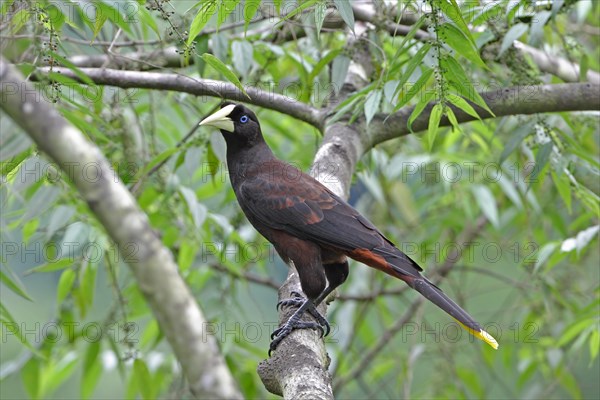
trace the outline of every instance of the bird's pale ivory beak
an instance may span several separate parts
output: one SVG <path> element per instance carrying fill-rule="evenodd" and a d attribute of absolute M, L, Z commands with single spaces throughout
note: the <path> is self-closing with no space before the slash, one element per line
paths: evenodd
<path fill-rule="evenodd" d="M 206 125 L 216 127 L 216 128 L 230 132 L 234 132 L 234 124 L 232 120 L 229 116 L 235 107 L 236 106 L 232 104 L 224 107 L 218 111 L 207 117 L 198 124 L 201 126 Z"/>

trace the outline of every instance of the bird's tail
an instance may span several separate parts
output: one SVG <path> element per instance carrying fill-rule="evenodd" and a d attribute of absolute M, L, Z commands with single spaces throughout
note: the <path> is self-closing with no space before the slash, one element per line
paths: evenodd
<path fill-rule="evenodd" d="M 499 348 L 496 340 L 488 333 L 464 310 L 445 294 L 436 286 L 424 277 L 415 278 L 410 277 L 406 281 L 411 287 L 420 293 L 426 298 L 451 316 L 466 330 L 478 338 L 484 341 L 495 349 Z"/>
<path fill-rule="evenodd" d="M 420 273 L 421 269 L 416 262 L 396 248 L 390 246 L 390 248 L 380 249 L 382 248 L 374 249 L 369 252 L 362 252 L 363 260 L 359 260 L 386 273 L 404 281 L 411 287 L 420 293 L 426 298 L 451 316 L 466 330 L 479 339 L 485 342 L 495 349 L 498 349 L 498 343 L 491 335 L 482 329 L 481 325 L 474 320 L 471 316 L 437 287 Z M 364 257 L 368 253 L 372 254 L 368 257 Z"/>

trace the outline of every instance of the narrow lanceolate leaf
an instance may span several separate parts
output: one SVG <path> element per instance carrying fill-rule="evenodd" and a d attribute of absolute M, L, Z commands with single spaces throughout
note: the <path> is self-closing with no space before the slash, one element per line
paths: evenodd
<path fill-rule="evenodd" d="M 508 157 L 522 142 L 532 131 L 532 127 L 533 123 L 530 122 L 520 126 L 512 132 L 510 137 L 501 155 L 499 161 L 501 165 Z"/>
<path fill-rule="evenodd" d="M 453 57 L 448 56 L 441 59 L 441 64 L 445 71 L 444 76 L 448 81 L 451 87 L 455 89 L 461 96 L 483 108 L 493 116 L 495 116 L 484 100 L 474 87 L 461 66 Z"/>
<path fill-rule="evenodd" d="M 230 14 L 234 11 L 238 4 L 239 4 L 240 0 L 227 0 L 221 2 L 219 6 L 218 11 L 217 28 L 219 28 Z"/>
<path fill-rule="evenodd" d="M 132 29 L 134 21 L 129 19 L 129 16 L 124 16 L 121 12 L 121 7 L 113 7 L 113 6 L 97 0 L 94 4 L 94 9 L 96 12 L 96 18 L 100 17 L 103 21 L 100 27 L 100 29 L 104 22 L 108 19 L 124 31 L 134 36 Z"/>
<path fill-rule="evenodd" d="M 541 146 L 536 155 L 535 160 L 535 166 L 532 173 L 531 173 L 529 182 L 529 186 L 536 182 L 538 177 L 548 162 L 554 146 L 553 145 L 552 141 L 548 141 L 548 142 Z"/>
<path fill-rule="evenodd" d="M 246 34 L 249 24 L 259 9 L 260 7 L 261 0 L 245 0 L 244 5 L 243 15 L 244 19 L 244 35 Z"/>
<path fill-rule="evenodd" d="M 210 66 L 214 69 L 222 74 L 228 81 L 232 83 L 245 95 L 249 98 L 250 97 L 246 92 L 238 78 L 236 76 L 223 62 L 213 55 L 208 53 L 202 54 L 202 59 Z"/>
<path fill-rule="evenodd" d="M 248 41 L 244 40 L 237 40 L 232 43 L 232 54 L 233 62 L 235 69 L 242 75 L 240 76 L 246 77 L 250 71 L 253 65 L 253 47 Z"/>
<path fill-rule="evenodd" d="M 364 109 L 367 125 L 369 124 L 373 117 L 376 113 L 378 111 L 382 96 L 382 90 L 377 89 L 370 92 L 367 96 Z"/>
<path fill-rule="evenodd" d="M 1 301 L 0 304 L 0 325 L 2 326 L 2 330 L 6 333 L 6 336 L 2 336 L 3 340 L 7 338 L 10 335 L 15 337 L 25 346 L 31 351 L 38 357 L 44 358 L 44 356 L 38 352 L 38 350 L 30 344 L 27 338 L 27 335 L 22 332 L 19 328 L 20 324 L 16 322 L 8 310 Z"/>
<path fill-rule="evenodd" d="M 355 23 L 353 11 L 351 6 L 351 2 L 347 0 L 334 0 L 334 3 L 340 14 L 345 23 L 349 26 L 352 31 L 354 31 L 354 27 Z"/>
<path fill-rule="evenodd" d="M 527 24 L 522 23 L 518 23 L 510 28 L 504 37 L 500 49 L 499 56 L 502 56 L 506 50 L 507 50 L 512 46 L 514 41 L 518 39 L 525 33 L 528 31 L 529 27 Z"/>
<path fill-rule="evenodd" d="M 475 110 L 466 100 L 461 97 L 451 93 L 448 93 L 447 96 L 448 101 L 449 101 L 458 108 L 477 119 L 481 119 Z"/>
<path fill-rule="evenodd" d="M 431 100 L 433 100 L 437 92 L 431 91 L 422 96 L 418 103 L 415 106 L 411 114 L 407 123 L 409 129 L 412 131 L 412 124 L 416 118 L 420 115 Z"/>
<path fill-rule="evenodd" d="M 433 74 L 434 70 L 433 68 L 426 68 L 418 79 L 405 93 L 403 87 L 398 99 L 398 103 L 393 110 L 396 111 L 405 105 L 414 97 L 420 92 L 422 97 L 425 93 L 424 90 L 428 85 L 428 83 Z"/>
<path fill-rule="evenodd" d="M 81 385 L 81 397 L 84 399 L 90 398 L 94 391 L 102 371 L 101 362 L 98 357 L 101 349 L 101 340 L 96 340 L 90 342 L 84 356 L 83 363 L 83 369 Z"/>
<path fill-rule="evenodd" d="M 437 103 L 433 108 L 430 115 L 428 128 L 427 135 L 428 148 L 430 152 L 433 147 L 434 142 L 437 135 L 439 125 L 443 112 L 444 107 L 442 103 Z"/>
<path fill-rule="evenodd" d="M 333 60 L 341 53 L 343 49 L 335 49 L 330 51 L 323 57 L 319 61 L 312 70 L 308 76 L 308 84 L 312 84 L 314 80 L 327 64 L 328 64 Z"/>
<path fill-rule="evenodd" d="M 448 107 L 446 110 L 446 114 L 454 130 L 455 129 L 457 131 L 461 131 L 461 129 L 458 121 L 454 113 L 451 108 Z"/>
<path fill-rule="evenodd" d="M 76 273 L 71 269 L 65 269 L 61 275 L 57 288 L 57 304 L 60 305 L 67 296 L 71 290 L 75 281 L 76 277 Z"/>
<path fill-rule="evenodd" d="M 447 23 L 440 26 L 438 37 L 443 41 L 453 48 L 456 52 L 475 64 L 483 68 L 487 68 L 487 66 L 481 58 L 476 46 L 467 38 L 463 32 L 450 23 Z"/>
<path fill-rule="evenodd" d="M 321 0 L 308 0 L 297 7 L 290 12 L 283 16 L 282 21 L 285 21 L 291 18 L 319 2 Z"/>
<path fill-rule="evenodd" d="M 408 81 L 417 67 L 422 64 L 422 60 L 430 49 L 431 45 L 427 43 L 418 50 L 406 67 L 398 86 L 397 90 L 403 89 L 404 84 Z"/>
<path fill-rule="evenodd" d="M 216 1 L 212 0 L 202 4 L 191 24 L 188 37 L 186 43 L 188 46 L 192 44 L 197 36 L 198 36 L 204 27 L 215 13 L 217 9 Z"/>
<path fill-rule="evenodd" d="M 322 28 L 326 13 L 327 6 L 325 2 L 320 2 L 316 4 L 314 12 L 315 26 L 317 37 L 319 40 L 320 36 L 320 32 Z"/>
<path fill-rule="evenodd" d="M 0 282 L 6 286 L 15 293 L 24 298 L 30 301 L 34 300 L 28 295 L 18 277 L 14 276 L 12 277 L 0 270 Z"/>
<path fill-rule="evenodd" d="M 482 185 L 472 185 L 472 191 L 478 205 L 481 210 L 486 217 L 495 227 L 499 227 L 499 221 L 497 205 L 496 201 L 491 191 L 488 186 Z"/>
<path fill-rule="evenodd" d="M 475 46 L 475 42 L 467 25 L 462 16 L 462 13 L 456 1 L 457 0 L 440 0 L 440 7 L 445 15 L 452 20 L 459 30 L 463 33 L 465 37 L 471 44 L 471 45 Z"/>
<path fill-rule="evenodd" d="M 332 64 L 331 79 L 331 83 L 336 94 L 340 91 L 347 75 L 350 63 L 350 58 L 344 55 L 339 55 L 334 59 Z"/>

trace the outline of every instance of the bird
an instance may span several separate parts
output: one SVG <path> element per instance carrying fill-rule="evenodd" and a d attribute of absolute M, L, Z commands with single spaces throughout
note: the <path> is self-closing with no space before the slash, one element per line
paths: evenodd
<path fill-rule="evenodd" d="M 288 163 L 277 158 L 265 141 L 257 115 L 243 104 L 223 102 L 220 109 L 202 120 L 198 125 L 218 128 L 226 141 L 226 158 L 231 184 L 240 207 L 253 227 L 272 244 L 285 263 L 293 263 L 297 271 L 303 293 L 293 292 L 292 298 L 279 301 L 278 306 L 296 306 L 296 310 L 271 336 L 269 355 L 294 329 L 313 328 L 326 335 L 329 331 L 329 323 L 315 308 L 346 280 L 349 274 L 348 257 L 353 259 L 401 280 L 451 316 L 471 334 L 497 349 L 498 343 L 479 323 L 422 274 L 422 269 L 415 261 L 405 254 L 372 223 L 344 200 L 314 178 Z M 306 311 L 313 316 L 317 322 L 308 322 L 300 319 Z"/>

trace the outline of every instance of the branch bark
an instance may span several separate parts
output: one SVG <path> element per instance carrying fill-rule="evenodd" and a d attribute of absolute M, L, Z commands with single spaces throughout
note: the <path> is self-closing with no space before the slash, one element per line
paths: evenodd
<path fill-rule="evenodd" d="M 208 79 L 193 78 L 180 74 L 169 74 L 153 72 L 125 71 L 99 68 L 81 68 L 80 71 L 91 79 L 97 85 L 108 85 L 123 88 L 142 88 L 158 90 L 171 90 L 201 96 L 207 96 L 248 103 L 283 113 L 310 124 L 322 130 L 324 120 L 324 116 L 321 111 L 307 104 L 290 97 L 276 93 L 273 89 L 269 88 L 262 89 L 260 84 L 255 85 L 247 84 L 244 87 L 250 97 L 245 96 L 233 83 Z M 52 71 L 81 82 L 79 77 L 70 69 L 62 67 L 53 67 Z M 40 74 L 47 75 L 51 70 L 48 66 L 37 69 Z"/>
<path fill-rule="evenodd" d="M 182 367 L 192 392 L 196 397 L 229 399 L 242 397 L 218 348 L 216 340 L 205 331 L 206 321 L 202 312 L 179 274 L 171 252 L 163 246 L 161 241 L 149 224 L 148 220 L 124 185 L 114 178 L 114 173 L 99 149 L 86 139 L 84 135 L 65 120 L 17 70 L 0 57 L 0 107 L 35 141 L 39 148 L 63 169 L 118 247 L 122 254 L 131 254 L 131 248 L 136 249 L 135 254 L 125 260 L 131 269 L 143 294 Z M 98 180 L 86 179 L 85 167 L 93 166 L 98 173 Z"/>
<path fill-rule="evenodd" d="M 471 103 L 482 119 L 486 119 L 510 115 L 545 113 L 550 112 L 579 111 L 600 111 L 600 85 L 588 83 L 571 83 L 567 84 L 528 86 L 519 86 L 494 90 L 480 93 L 489 107 L 494 112 L 495 117 L 480 107 Z M 363 135 L 365 149 L 369 149 L 379 143 L 412 133 L 406 123 L 415 107 L 408 107 L 390 115 L 382 113 L 375 115 L 369 126 L 372 135 Z M 412 132 L 418 132 L 427 129 L 430 113 L 436 102 L 430 102 L 412 125 Z M 451 106 L 459 123 L 469 122 L 477 119 L 463 111 Z M 449 121 L 445 116 L 439 126 L 451 126 Z"/>

